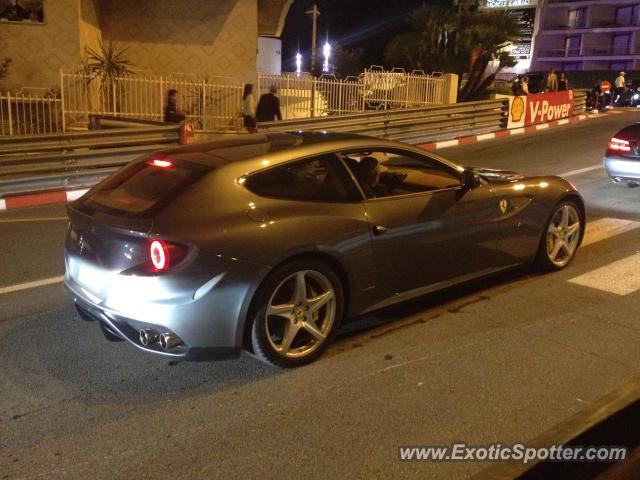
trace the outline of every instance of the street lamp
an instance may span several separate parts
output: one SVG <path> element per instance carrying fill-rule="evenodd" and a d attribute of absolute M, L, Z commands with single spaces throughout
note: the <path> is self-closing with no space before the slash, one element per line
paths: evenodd
<path fill-rule="evenodd" d="M 299 52 L 298 52 L 295 57 L 296 69 L 296 74 L 299 76 L 301 74 L 302 56 Z"/>
<path fill-rule="evenodd" d="M 323 65 L 323 72 L 329 72 L 329 60 L 331 52 L 331 47 L 327 40 L 323 47 L 324 62 Z"/>

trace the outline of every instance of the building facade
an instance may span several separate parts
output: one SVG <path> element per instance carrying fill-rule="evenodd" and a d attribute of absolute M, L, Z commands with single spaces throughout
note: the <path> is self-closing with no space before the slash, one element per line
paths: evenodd
<path fill-rule="evenodd" d="M 535 48 L 531 70 L 546 70 L 550 68 L 567 71 L 584 70 L 632 70 L 640 68 L 640 0 L 544 0 L 541 12 L 540 24 L 535 40 Z"/>
<path fill-rule="evenodd" d="M 15 91 L 23 87 L 52 87 L 59 84 L 60 69 L 80 66 L 86 48 L 99 49 L 99 40 L 114 41 L 120 48 L 126 48 L 125 56 L 134 70 L 155 72 L 161 74 L 181 74 L 207 76 L 228 76 L 248 82 L 255 78 L 258 63 L 266 63 L 276 70 L 279 59 L 259 58 L 259 36 L 277 38 L 292 0 L 192 0 L 186 1 L 164 0 L 42 0 L 43 20 L 0 21 L 0 60 L 9 56 L 12 60 L 10 73 L 2 82 L 1 89 Z M 266 56 L 279 55 L 279 49 L 272 42 L 262 49 Z"/>
<path fill-rule="evenodd" d="M 484 0 L 479 3 L 478 7 L 480 11 L 494 10 L 501 11 L 512 18 L 518 24 L 518 37 L 509 48 L 509 53 L 517 62 L 514 67 L 502 69 L 502 73 L 523 73 L 530 70 L 535 43 L 535 35 L 540 15 L 539 4 L 541 0 Z"/>

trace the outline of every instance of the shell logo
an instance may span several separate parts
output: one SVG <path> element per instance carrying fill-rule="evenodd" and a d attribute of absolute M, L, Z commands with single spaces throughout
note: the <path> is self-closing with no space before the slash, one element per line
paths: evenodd
<path fill-rule="evenodd" d="M 525 105 L 524 100 L 520 97 L 515 97 L 512 103 L 511 110 L 511 117 L 513 122 L 520 122 L 525 112 Z"/>

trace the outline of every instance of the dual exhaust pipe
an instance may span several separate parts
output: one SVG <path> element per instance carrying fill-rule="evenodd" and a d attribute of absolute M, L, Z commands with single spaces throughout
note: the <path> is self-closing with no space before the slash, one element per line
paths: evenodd
<path fill-rule="evenodd" d="M 172 333 L 167 332 L 161 334 L 154 330 L 146 328 L 140 330 L 139 335 L 140 341 L 143 346 L 149 346 L 159 342 L 162 349 L 166 351 L 182 345 L 183 341 L 179 337 Z"/>

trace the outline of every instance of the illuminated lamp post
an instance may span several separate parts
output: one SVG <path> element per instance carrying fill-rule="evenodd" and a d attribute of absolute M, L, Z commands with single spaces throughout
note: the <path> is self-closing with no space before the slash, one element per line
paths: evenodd
<path fill-rule="evenodd" d="M 323 72 L 329 72 L 329 60 L 331 52 L 331 47 L 327 40 L 323 47 L 324 62 L 323 65 Z"/>

